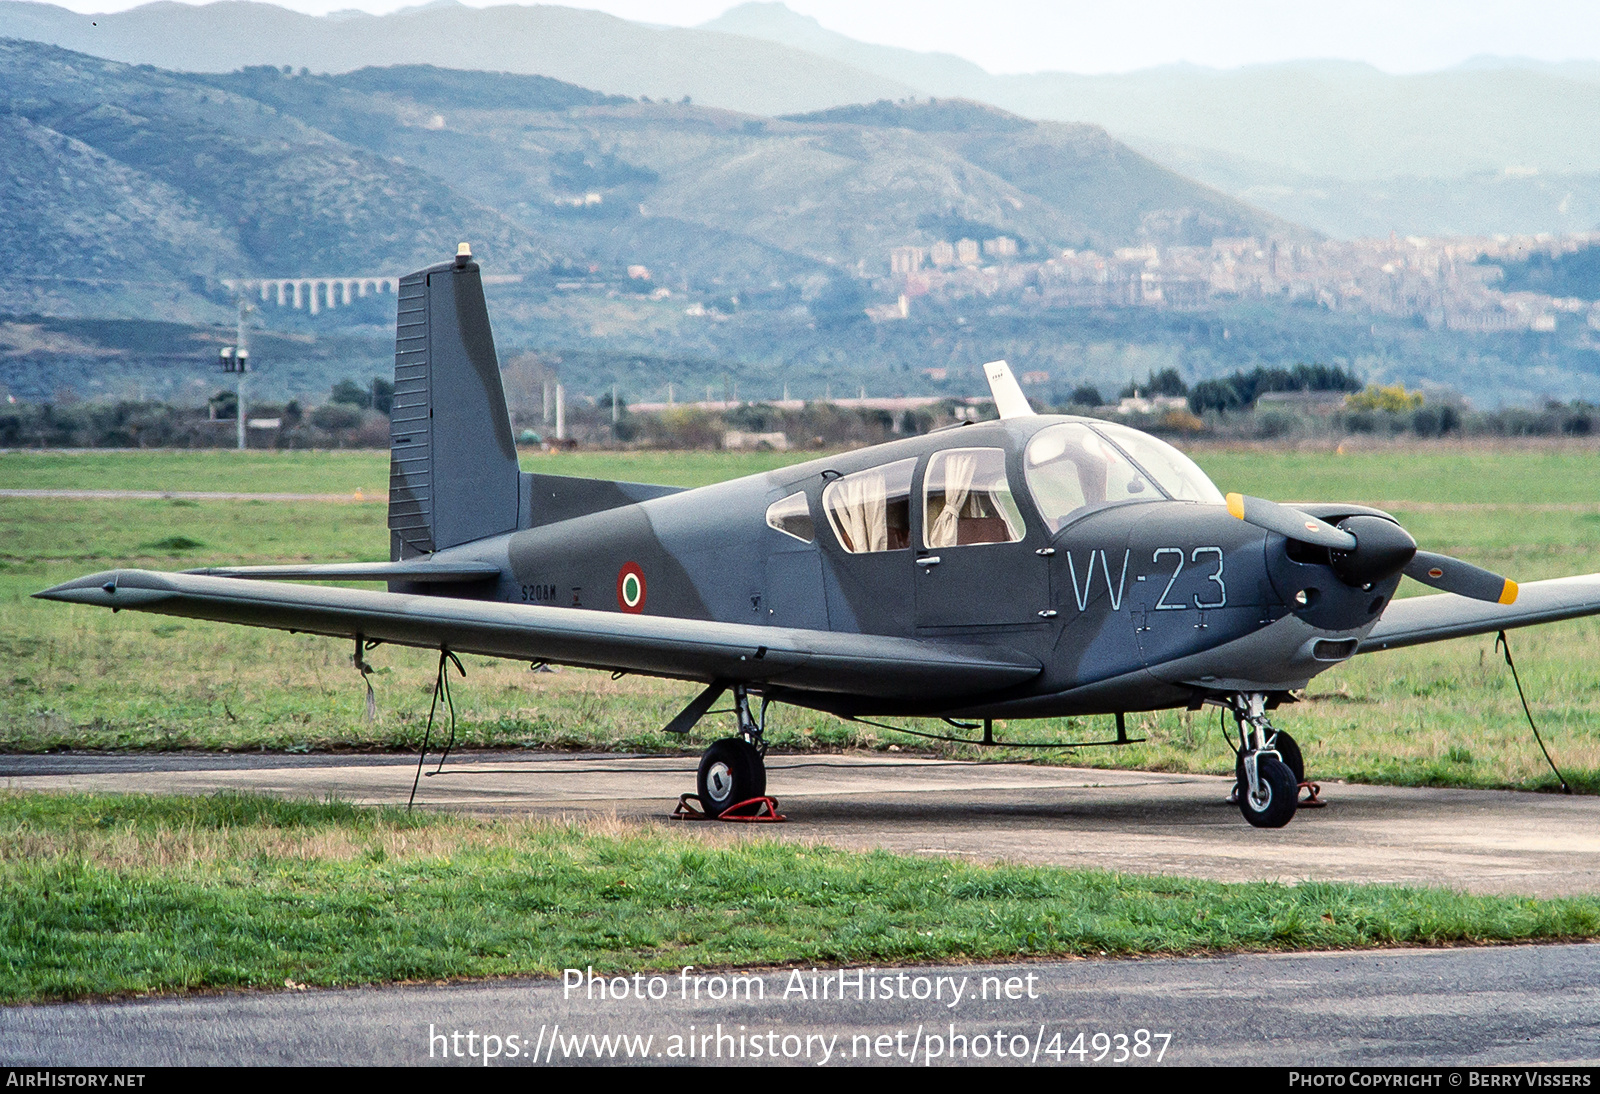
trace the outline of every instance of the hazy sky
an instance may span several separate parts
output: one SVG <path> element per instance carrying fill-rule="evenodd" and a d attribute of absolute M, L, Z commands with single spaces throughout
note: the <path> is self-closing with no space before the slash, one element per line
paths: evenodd
<path fill-rule="evenodd" d="M 1324 0 L 1112 0 L 854 0 L 789 0 L 790 9 L 818 18 L 824 26 L 860 40 L 961 55 L 994 72 L 1057 70 L 1084 72 L 1122 71 L 1181 61 L 1220 67 L 1312 57 L 1365 60 L 1391 72 L 1415 72 L 1445 67 L 1482 53 L 1552 60 L 1600 59 L 1600 4 L 1592 0 Z M 709 20 L 733 5 L 727 0 L 574 0 L 565 6 L 590 8 L 649 23 L 689 26 Z M 377 14 L 412 5 L 416 0 L 279 0 L 282 6 L 314 14 L 355 7 Z M 137 7 L 134 0 L 54 0 L 82 13 Z M 469 0 L 475 6 L 490 6 L 491 0 Z"/>

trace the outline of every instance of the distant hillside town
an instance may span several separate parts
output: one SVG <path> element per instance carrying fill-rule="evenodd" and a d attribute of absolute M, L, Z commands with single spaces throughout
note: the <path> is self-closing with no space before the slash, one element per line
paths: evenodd
<path fill-rule="evenodd" d="M 1420 319 L 1431 328 L 1468 332 L 1551 332 L 1568 324 L 1600 330 L 1600 288 L 1589 249 L 1600 243 L 1600 231 L 1591 234 L 1438 238 L 1393 235 L 1382 239 L 1307 242 L 1249 237 L 1217 237 L 1207 246 L 1133 246 L 1108 251 L 1067 249 L 1042 260 L 1021 260 L 1016 240 L 1004 236 L 892 248 L 889 255 L 890 273 L 877 287 L 897 296 L 895 304 L 867 308 L 873 319 L 907 318 L 920 297 L 946 302 L 971 297 L 1010 298 L 1023 307 L 1201 309 L 1223 302 L 1251 299 L 1311 304 L 1328 310 Z"/>

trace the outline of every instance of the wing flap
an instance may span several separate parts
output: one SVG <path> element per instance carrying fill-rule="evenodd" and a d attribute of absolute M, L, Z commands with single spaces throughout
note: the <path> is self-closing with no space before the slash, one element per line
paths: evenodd
<path fill-rule="evenodd" d="M 320 586 L 300 586 L 207 575 L 121 570 L 86 576 L 33 595 L 46 599 L 332 636 L 365 638 L 424 648 L 448 647 L 452 651 L 704 681 L 773 682 L 798 690 L 914 699 L 972 697 L 1032 680 L 1043 668 L 1037 660 L 1005 647 L 773 627 Z"/>
<path fill-rule="evenodd" d="M 437 584 L 488 580 L 500 577 L 503 568 L 493 563 L 445 563 L 415 559 L 399 562 L 293 564 L 229 567 L 206 567 L 183 572 L 190 575 L 265 580 L 313 581 L 332 580 L 375 581 L 399 580 L 423 584 Z"/>
<path fill-rule="evenodd" d="M 1360 654 L 1562 620 L 1600 614 L 1600 573 L 1520 584 L 1514 604 L 1503 605 L 1446 593 L 1393 601 L 1356 651 Z"/>

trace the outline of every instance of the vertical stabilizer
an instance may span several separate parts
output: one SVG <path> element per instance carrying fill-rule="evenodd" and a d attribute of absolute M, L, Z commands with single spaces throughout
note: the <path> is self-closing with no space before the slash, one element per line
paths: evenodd
<path fill-rule="evenodd" d="M 985 364 L 984 369 L 1000 418 L 1026 417 L 1035 414 L 1006 362 L 1002 360 Z"/>
<path fill-rule="evenodd" d="M 391 465 L 388 518 L 393 561 L 516 530 L 518 521 L 519 466 L 477 263 L 464 243 L 455 261 L 411 274 L 400 280 L 396 332 L 395 388 L 391 413 Z"/>

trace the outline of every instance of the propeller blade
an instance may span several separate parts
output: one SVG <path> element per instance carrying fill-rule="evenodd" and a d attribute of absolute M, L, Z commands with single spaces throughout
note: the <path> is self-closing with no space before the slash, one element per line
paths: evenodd
<path fill-rule="evenodd" d="M 1448 556 L 1419 550 L 1403 570 L 1406 575 L 1422 583 L 1441 590 L 1478 600 L 1507 605 L 1514 603 L 1518 594 L 1518 583 L 1492 572 Z"/>
<path fill-rule="evenodd" d="M 1291 539 L 1335 550 L 1348 551 L 1356 548 L 1356 537 L 1295 508 L 1266 500 L 1231 492 L 1226 497 L 1227 508 L 1231 515 L 1245 522 Z"/>

